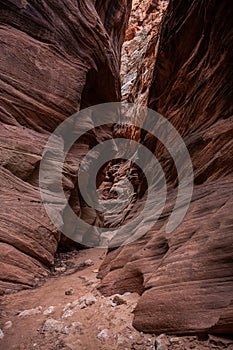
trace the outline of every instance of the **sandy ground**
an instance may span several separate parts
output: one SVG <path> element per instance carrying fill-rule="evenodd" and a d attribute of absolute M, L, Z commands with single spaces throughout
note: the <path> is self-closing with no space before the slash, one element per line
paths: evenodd
<path fill-rule="evenodd" d="M 0 350 L 21 349 L 32 349 L 53 350 L 57 349 L 74 350 L 128 350 L 132 349 L 137 350 L 157 349 L 162 350 L 173 349 L 177 350 L 202 349 L 233 349 L 232 341 L 224 339 L 212 337 L 205 341 L 200 342 L 194 337 L 186 337 L 180 338 L 163 336 L 157 339 L 154 335 L 139 333 L 132 326 L 133 312 L 139 297 L 136 293 L 127 293 L 116 300 L 118 303 L 112 301 L 114 297 L 108 298 L 102 296 L 97 289 L 99 281 L 96 277 L 99 267 L 107 251 L 99 249 L 89 249 L 78 252 L 66 254 L 57 262 L 57 266 L 66 265 L 66 271 L 59 270 L 40 287 L 4 296 L 1 301 L 1 316 L 0 327 L 3 333 L 0 332 Z M 88 267 L 83 264 L 87 259 L 91 259 L 94 264 Z M 27 316 L 19 313 L 26 310 L 31 310 Z M 70 288 L 72 289 L 69 295 L 65 295 Z M 81 297 L 86 300 L 83 305 Z M 47 309 L 52 306 L 55 308 Z"/>

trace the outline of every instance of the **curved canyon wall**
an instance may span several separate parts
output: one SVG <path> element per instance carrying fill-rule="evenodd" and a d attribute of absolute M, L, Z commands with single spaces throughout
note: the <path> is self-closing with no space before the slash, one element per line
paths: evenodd
<path fill-rule="evenodd" d="M 153 151 L 163 166 L 170 192 L 165 210 L 159 220 L 145 236 L 134 243 L 108 252 L 99 274 L 102 279 L 101 291 L 107 295 L 132 291 L 138 292 L 141 296 L 135 311 L 134 326 L 141 331 L 160 333 L 232 332 L 233 327 L 232 280 L 232 184 L 232 97 L 230 88 L 231 62 L 229 51 L 232 35 L 232 5 L 225 0 L 178 0 L 170 1 L 160 30 L 160 21 L 168 1 L 151 1 L 134 2 L 135 9 L 142 10 L 142 17 L 132 14 L 124 45 L 122 70 L 123 84 L 123 99 L 132 102 L 139 102 L 156 110 L 167 118 L 177 129 L 185 141 L 193 161 L 195 186 L 191 205 L 183 223 L 171 234 L 165 234 L 165 224 L 171 212 L 177 192 L 177 173 L 171 158 L 162 145 L 145 132 L 140 135 L 143 144 Z M 0 15 L 1 24 L 0 35 L 2 64 L 0 68 L 0 135 L 1 153 L 0 174 L 1 180 L 0 197 L 1 201 L 0 228 L 0 292 L 17 290 L 34 286 L 48 273 L 62 235 L 55 230 L 43 208 L 38 185 L 38 172 L 42 151 L 51 132 L 71 114 L 85 107 L 99 103 L 121 100 L 120 71 L 120 52 L 131 7 L 131 0 L 82 0 L 75 2 L 68 0 L 57 1 L 53 0 L 2 0 Z M 81 204 L 77 192 L 77 162 L 97 142 L 119 132 L 105 127 L 97 136 L 94 132 L 73 147 L 65 173 L 64 187 L 75 212 L 95 224 L 99 219 L 95 211 Z M 137 214 L 146 197 L 146 187 L 143 176 L 133 172 L 138 193 L 137 201 L 133 203 L 132 216 Z M 134 55 L 133 46 L 138 37 L 143 61 Z M 148 39 L 143 47 L 143 34 Z M 128 66 L 128 59 L 132 60 L 132 66 Z M 131 79 L 129 68 L 134 70 Z"/>
<path fill-rule="evenodd" d="M 0 35 L 1 65 L 0 70 L 0 146 L 1 157 L 0 170 L 0 199 L 1 203 L 0 226 L 0 292 L 16 290 L 33 286 L 48 273 L 47 267 L 51 266 L 61 237 L 51 223 L 43 207 L 38 186 L 38 172 L 42 151 L 51 132 L 67 117 L 81 108 L 97 103 L 120 100 L 120 52 L 131 7 L 131 0 L 104 1 L 100 0 L 81 0 L 77 2 L 66 0 L 57 1 L 53 0 L 2 0 L 1 4 L 0 17 L 1 24 Z M 70 157 L 70 168 L 66 169 L 65 187 L 67 195 L 72 199 L 75 194 L 77 162 L 91 146 L 93 139 L 89 141 L 77 144 Z M 75 212 L 85 216 L 85 208 L 80 208 L 79 198 L 76 198 Z M 94 209 L 89 215 L 92 221 L 97 220 Z M 100 138 L 107 134 L 110 130 L 102 130 Z"/>
<path fill-rule="evenodd" d="M 163 23 L 157 59 L 154 58 L 153 79 L 149 86 L 148 106 L 165 116 L 177 129 L 185 141 L 193 162 L 195 186 L 191 204 L 183 223 L 169 235 L 165 231 L 165 224 L 171 212 L 177 186 L 177 174 L 173 163 L 163 146 L 157 142 L 148 134 L 141 134 L 142 142 L 153 151 L 163 166 L 170 192 L 166 209 L 160 219 L 146 235 L 134 243 L 109 252 L 102 266 L 99 276 L 103 279 L 101 290 L 105 295 L 135 291 L 141 294 L 134 316 L 134 326 L 141 331 L 155 333 L 167 333 L 186 334 L 202 332 L 210 332 L 233 333 L 233 287 L 232 240 L 233 224 L 232 220 L 233 190 L 232 168 L 233 144 L 232 94 L 230 86 L 231 64 L 230 50 L 232 37 L 232 5 L 225 1 L 178 0 L 170 2 Z M 139 207 L 139 200 L 134 207 L 135 212 Z M 143 185 L 138 189 L 143 196 Z"/>

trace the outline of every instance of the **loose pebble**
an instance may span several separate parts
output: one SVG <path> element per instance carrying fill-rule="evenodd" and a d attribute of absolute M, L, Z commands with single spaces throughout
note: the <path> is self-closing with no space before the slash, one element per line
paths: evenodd
<path fill-rule="evenodd" d="M 124 338 L 118 337 L 117 341 L 117 345 L 121 345 L 124 344 L 125 341 Z"/>
<path fill-rule="evenodd" d="M 42 309 L 42 307 L 40 306 L 38 307 L 22 311 L 18 313 L 18 317 L 22 317 L 34 315 L 41 313 Z"/>
<path fill-rule="evenodd" d="M 54 312 L 55 308 L 54 306 L 52 306 L 48 307 L 45 311 L 44 309 L 43 315 L 48 315 Z"/>
<path fill-rule="evenodd" d="M 125 300 L 119 295 L 115 295 L 112 300 L 113 302 L 114 303 L 118 305 L 127 304 L 126 300 Z"/>
<path fill-rule="evenodd" d="M 69 289 L 65 291 L 65 295 L 72 295 L 74 292 L 73 288 L 69 288 Z"/>
<path fill-rule="evenodd" d="M 68 326 L 69 330 L 69 333 L 73 333 L 80 332 L 82 328 L 82 324 L 79 322 L 72 322 L 74 323 L 70 323 L 72 324 Z"/>
<path fill-rule="evenodd" d="M 95 303 L 96 302 L 96 298 L 92 295 L 86 295 L 84 296 L 79 299 L 80 307 L 82 309 L 87 307 Z"/>
<path fill-rule="evenodd" d="M 69 309 L 65 311 L 62 316 L 63 320 L 65 318 L 71 317 L 73 315 L 74 311 Z"/>
<path fill-rule="evenodd" d="M 99 338 L 101 340 L 102 339 L 106 339 L 108 336 L 108 330 L 105 329 L 103 330 L 96 336 L 98 340 Z"/>
<path fill-rule="evenodd" d="M 159 335 L 156 339 L 155 344 L 155 349 L 158 350 L 168 350 L 168 340 L 165 334 L 163 334 Z"/>
<path fill-rule="evenodd" d="M 4 329 L 8 329 L 12 327 L 12 325 L 13 325 L 11 321 L 7 321 L 6 323 L 5 321 L 4 328 Z"/>
<path fill-rule="evenodd" d="M 54 271 L 55 269 L 55 272 L 62 273 L 66 271 L 66 267 L 62 266 L 63 267 L 55 267 Z"/>
<path fill-rule="evenodd" d="M 106 304 L 109 306 L 111 306 L 114 307 L 118 305 L 111 300 L 113 299 L 106 299 Z"/>
<path fill-rule="evenodd" d="M 93 260 L 89 259 L 88 259 L 83 263 L 87 266 L 91 266 L 95 264 L 94 263 Z"/>
<path fill-rule="evenodd" d="M 63 309 L 63 311 L 65 311 L 69 309 L 72 305 L 74 303 L 71 304 L 69 301 L 68 305 L 67 303 Z"/>

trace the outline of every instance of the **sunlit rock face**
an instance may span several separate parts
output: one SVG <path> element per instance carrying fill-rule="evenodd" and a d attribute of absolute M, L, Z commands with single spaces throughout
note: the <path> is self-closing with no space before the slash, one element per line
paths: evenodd
<path fill-rule="evenodd" d="M 49 272 L 46 267 L 51 266 L 60 237 L 48 218 L 42 205 L 38 185 L 38 174 L 42 151 L 50 133 L 67 117 L 82 108 L 99 103 L 120 100 L 120 52 L 131 7 L 131 0 L 106 1 L 82 0 L 78 1 L 64 0 L 30 0 L 2 0 L 1 5 L 0 18 L 1 22 L 0 37 L 1 62 L 0 73 L 0 147 L 1 156 L 0 165 L 1 189 L 0 194 L 1 203 L 0 226 L 0 293 L 7 289 L 14 290 L 33 286 Z M 81 208 L 75 187 L 78 162 L 93 144 L 95 137 L 75 146 L 71 154 L 65 178 L 67 196 L 75 205 L 74 209 L 77 214 L 85 216 L 85 208 Z M 97 219 L 95 210 L 87 212 L 93 222 Z M 99 138 L 105 137 L 111 130 L 101 130 Z"/>
<path fill-rule="evenodd" d="M 175 0 L 170 2 L 163 22 L 157 58 L 152 58 L 154 68 L 152 81 L 148 81 L 149 87 L 148 106 L 156 110 L 167 118 L 177 129 L 186 143 L 192 159 L 194 171 L 194 191 L 191 204 L 183 222 L 176 230 L 169 234 L 165 233 L 165 225 L 170 214 L 177 187 L 177 174 L 173 163 L 161 144 L 155 142 L 149 134 L 141 134 L 142 142 L 153 151 L 163 166 L 169 189 L 168 200 L 165 211 L 160 219 L 146 235 L 134 243 L 109 252 L 100 272 L 102 283 L 101 291 L 107 295 L 118 292 L 135 291 L 142 295 L 134 313 L 134 326 L 143 332 L 187 334 L 201 332 L 224 333 L 232 333 L 233 323 L 232 240 L 233 224 L 232 220 L 233 190 L 232 168 L 233 144 L 232 96 L 230 86 L 231 66 L 230 47 L 233 34 L 232 29 L 232 6 L 228 1 Z M 140 205 L 139 199 L 134 208 L 136 213 Z M 143 196 L 143 186 L 139 187 L 139 191 Z"/>
<path fill-rule="evenodd" d="M 146 106 L 148 101 L 148 97 L 150 82 L 152 78 L 155 60 L 157 53 L 162 19 L 168 4 L 168 0 L 160 0 L 156 1 L 152 0 L 134 0 L 131 13 L 128 27 L 126 32 L 125 41 L 122 48 L 121 69 L 122 91 L 122 100 L 125 102 L 129 102 L 138 103 Z"/>

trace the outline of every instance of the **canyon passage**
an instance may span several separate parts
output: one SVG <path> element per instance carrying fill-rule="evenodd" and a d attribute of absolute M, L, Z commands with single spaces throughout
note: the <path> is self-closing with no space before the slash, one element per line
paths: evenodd
<path fill-rule="evenodd" d="M 232 160 L 233 156 L 232 79 L 232 4 L 226 1 L 208 0 L 133 0 L 65 0 L 2 0 L 0 12 L 1 65 L 0 70 L 0 224 L 0 349 L 160 349 L 233 349 L 232 335 L 233 331 L 233 241 L 232 203 L 233 193 Z M 88 204 L 82 192 L 83 186 L 90 190 L 88 175 L 80 186 L 79 174 L 84 156 L 93 152 L 85 164 L 110 150 L 108 140 L 113 140 L 112 147 L 116 157 L 101 165 L 94 182 L 102 206 L 112 205 L 104 212 Z M 58 133 L 54 139 L 53 147 L 45 152 L 47 142 L 61 124 L 78 113 L 80 118 L 68 127 L 68 135 L 85 130 L 68 151 L 63 165 L 59 157 L 66 144 Z M 96 127 L 95 105 L 109 104 L 127 106 L 128 123 L 114 120 L 117 110 L 109 110 L 108 121 Z M 163 208 L 157 218 L 153 200 L 162 201 L 157 193 L 147 207 L 152 188 L 149 180 L 154 180 L 157 188 L 166 184 L 166 199 Z M 50 218 L 42 194 L 48 190 L 54 206 L 59 229 Z M 41 188 L 41 167 L 46 152 L 48 159 L 45 169 L 52 164 L 59 170 L 43 178 L 45 188 Z M 187 211 L 178 226 L 169 233 L 166 228 L 171 216 L 177 217 L 188 202 Z M 104 238 L 98 233 L 102 230 L 108 232 L 122 227 L 127 237 L 123 243 L 105 233 Z M 68 216 L 64 216 L 68 208 L 86 224 L 87 230 L 82 232 Z M 173 151 L 173 135 L 167 125 L 171 125 L 177 132 L 183 143 Z M 124 157 L 120 154 L 117 139 L 128 142 Z M 176 207 L 180 188 L 187 198 Z M 153 157 L 160 163 L 161 173 L 151 166 Z M 190 157 L 191 167 L 187 166 L 184 149 Z M 135 221 L 134 231 L 127 230 L 127 225 Z M 60 180 L 64 196 L 56 190 Z M 103 144 L 103 151 L 94 151 L 99 144 Z M 189 204 L 188 197 L 191 182 L 192 190 Z M 141 161 L 146 165 L 142 168 L 136 163 Z M 192 174 L 192 181 L 184 183 L 183 179 L 189 179 Z M 141 220 L 140 214 L 146 207 L 145 214 Z M 134 239 L 127 244 L 127 239 L 134 235 Z M 135 152 L 138 143 L 143 148 Z M 90 240 L 89 228 L 94 230 Z"/>

